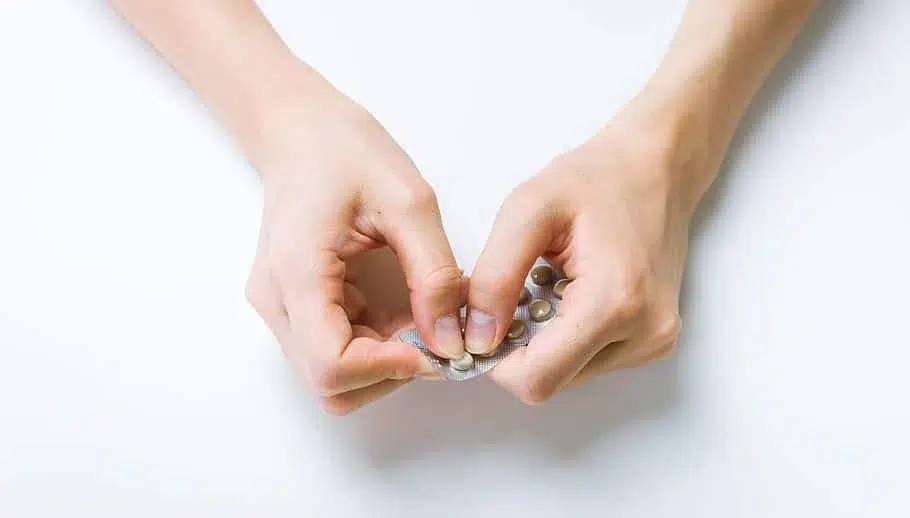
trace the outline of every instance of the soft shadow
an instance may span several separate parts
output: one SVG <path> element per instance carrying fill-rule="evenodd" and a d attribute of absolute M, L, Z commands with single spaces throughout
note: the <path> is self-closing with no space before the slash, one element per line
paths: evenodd
<path fill-rule="evenodd" d="M 505 444 L 531 443 L 534 450 L 563 459 L 572 459 L 584 453 L 592 443 L 609 431 L 668 414 L 676 405 L 678 378 L 678 360 L 672 359 L 649 368 L 612 375 L 556 397 L 540 407 L 527 407 L 486 379 L 460 383 L 419 381 L 341 421 L 326 422 L 337 433 L 343 434 L 346 444 L 361 451 L 363 459 L 377 466 L 393 465 L 468 443 L 494 448 Z M 406 287 L 397 259 L 387 248 L 366 255 L 358 266 L 358 286 L 374 305 L 386 314 L 392 306 L 394 314 L 406 305 Z"/>
<path fill-rule="evenodd" d="M 684 334 L 678 354 L 668 360 L 647 368 L 613 374 L 561 395 L 540 407 L 526 407 L 486 379 L 461 383 L 443 382 L 418 382 L 342 421 L 334 421 L 333 428 L 344 435 L 346 444 L 360 452 L 365 460 L 380 468 L 394 466 L 440 452 L 460 449 L 467 443 L 475 449 L 498 449 L 506 445 L 527 444 L 536 451 L 567 462 L 578 459 L 594 444 L 602 441 L 604 437 L 655 419 L 667 419 L 683 409 L 685 398 L 685 387 L 680 378 L 682 366 L 695 344 Z M 695 221 L 693 234 L 698 234 L 709 222 L 711 214 L 719 209 L 729 172 L 735 168 L 749 140 L 767 112 L 774 110 L 780 97 L 823 42 L 827 31 L 846 9 L 848 3 L 826 2 L 821 6 L 758 95 L 743 120 L 723 165 L 720 177 L 705 199 Z M 692 293 L 684 286 L 681 305 L 685 317 L 686 300 Z"/>
<path fill-rule="evenodd" d="M 738 126 L 737 131 L 729 147 L 716 180 L 703 199 L 695 216 L 692 227 L 693 238 L 700 236 L 710 224 L 711 219 L 722 209 L 721 203 L 726 199 L 724 195 L 730 185 L 731 171 L 736 170 L 756 131 L 767 117 L 778 109 L 782 98 L 803 70 L 806 64 L 824 47 L 824 43 L 830 38 L 837 20 L 842 19 L 848 9 L 856 9 L 860 7 L 850 2 L 827 1 L 821 4 L 809 20 L 795 41 L 789 53 L 778 64 L 756 96 Z"/>
<path fill-rule="evenodd" d="M 739 125 L 721 166 L 716 180 L 701 202 L 693 220 L 690 233 L 691 241 L 689 260 L 693 257 L 692 251 L 697 250 L 700 239 L 710 228 L 715 218 L 724 213 L 723 203 L 729 198 L 726 194 L 735 178 L 732 172 L 737 170 L 756 133 L 768 116 L 778 110 L 783 99 L 810 60 L 822 49 L 831 37 L 838 22 L 843 20 L 848 10 L 859 8 L 851 2 L 827 1 L 819 6 L 794 42 L 790 51 L 775 68 L 763 86 L 757 93 Z M 687 276 L 684 280 L 681 292 L 680 309 L 684 322 L 695 317 L 689 314 L 687 308 L 693 306 L 694 290 L 692 286 L 697 280 Z M 680 348 L 682 356 L 696 344 L 686 340 L 684 335 Z"/>
<path fill-rule="evenodd" d="M 604 435 L 660 416 L 664 417 L 675 408 L 678 382 L 676 359 L 635 371 L 623 372 L 599 379 L 577 389 L 557 396 L 542 406 L 527 407 L 486 379 L 458 383 L 446 382 L 418 382 L 402 390 L 398 394 L 352 417 L 348 444 L 362 451 L 365 458 L 377 467 L 392 466 L 446 451 L 456 451 L 468 443 L 475 449 L 501 449 L 507 446 L 518 447 L 562 460 L 578 459 Z"/>

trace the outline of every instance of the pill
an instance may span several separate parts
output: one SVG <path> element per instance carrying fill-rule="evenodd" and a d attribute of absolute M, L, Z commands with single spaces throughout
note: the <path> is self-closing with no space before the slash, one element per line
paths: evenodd
<path fill-rule="evenodd" d="M 553 291 L 553 295 L 557 298 L 562 300 L 564 292 L 570 281 L 567 279 L 561 279 L 554 284 Z"/>
<path fill-rule="evenodd" d="M 530 303 L 529 310 L 529 314 L 531 319 L 536 322 L 542 322 L 546 320 L 551 316 L 552 310 L 552 306 L 549 301 L 541 299 L 536 299 Z"/>
<path fill-rule="evenodd" d="M 469 352 L 465 352 L 462 358 L 454 360 L 450 360 L 450 366 L 455 369 L 461 371 L 468 371 L 473 367 L 474 363 L 474 358 Z"/>
<path fill-rule="evenodd" d="M 525 304 L 530 300 L 531 294 L 527 287 L 523 285 L 521 292 L 519 300 L 519 304 L 521 305 Z"/>
<path fill-rule="evenodd" d="M 513 340 L 520 338 L 527 332 L 527 325 L 523 321 L 515 319 L 517 320 L 513 320 L 507 332 L 506 337 Z"/>
<path fill-rule="evenodd" d="M 530 276 L 533 283 L 539 286 L 545 286 L 551 284 L 553 281 L 554 274 L 552 269 L 546 266 L 538 266 L 532 270 Z"/>

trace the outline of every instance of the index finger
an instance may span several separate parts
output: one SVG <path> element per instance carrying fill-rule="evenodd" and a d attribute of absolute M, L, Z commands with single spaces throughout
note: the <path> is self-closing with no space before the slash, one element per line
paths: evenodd
<path fill-rule="evenodd" d="M 526 184 L 513 192 L 503 205 L 495 220 L 490 234 L 471 275 L 468 299 L 469 308 L 465 334 L 467 351 L 476 354 L 485 354 L 495 349 L 505 336 L 517 305 L 526 274 L 537 258 L 548 251 L 567 217 L 560 207 L 550 203 L 538 191 L 529 189 Z"/>

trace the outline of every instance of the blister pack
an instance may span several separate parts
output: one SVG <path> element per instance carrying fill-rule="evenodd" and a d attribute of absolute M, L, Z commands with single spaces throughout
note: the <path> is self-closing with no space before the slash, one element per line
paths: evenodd
<path fill-rule="evenodd" d="M 531 339 L 554 318 L 566 287 L 570 281 L 558 270 L 539 258 L 527 276 L 512 322 L 504 340 L 490 355 L 476 356 L 466 352 L 464 358 L 457 360 L 450 360 L 436 356 L 429 350 L 416 329 L 409 329 L 399 335 L 400 340 L 417 348 L 428 358 L 433 366 L 446 379 L 454 381 L 465 381 L 482 375 L 488 372 L 510 354 L 521 347 L 527 346 Z M 461 321 L 464 326 L 465 311 L 462 307 Z"/>

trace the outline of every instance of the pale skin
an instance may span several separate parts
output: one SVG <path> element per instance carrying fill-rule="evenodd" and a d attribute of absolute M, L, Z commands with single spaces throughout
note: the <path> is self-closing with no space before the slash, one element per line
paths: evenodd
<path fill-rule="evenodd" d="M 536 257 L 544 256 L 573 279 L 556 318 L 524 348 L 510 355 L 488 375 L 524 403 L 539 404 L 561 391 L 611 371 L 647 365 L 674 352 L 681 328 L 678 305 L 691 218 L 701 198 L 713 181 L 740 118 L 771 69 L 782 57 L 819 0 L 691 0 L 679 29 L 659 69 L 640 92 L 592 139 L 555 159 L 543 171 L 517 187 L 504 203 L 469 281 L 457 266 L 443 227 L 434 192 L 405 153 L 374 118 L 288 50 L 252 0 L 110 0 L 114 7 L 164 56 L 220 118 L 262 176 L 265 198 L 259 249 L 246 294 L 328 412 L 344 415 L 388 394 L 416 377 L 437 377 L 422 354 L 395 339 L 397 331 L 414 324 L 437 355 L 452 358 L 489 351 L 505 337 L 526 274 Z M 388 246 L 404 275 L 401 302 L 376 285 L 389 265 Z M 469 310 L 464 337 L 457 321 L 458 308 L 467 302 Z"/>

